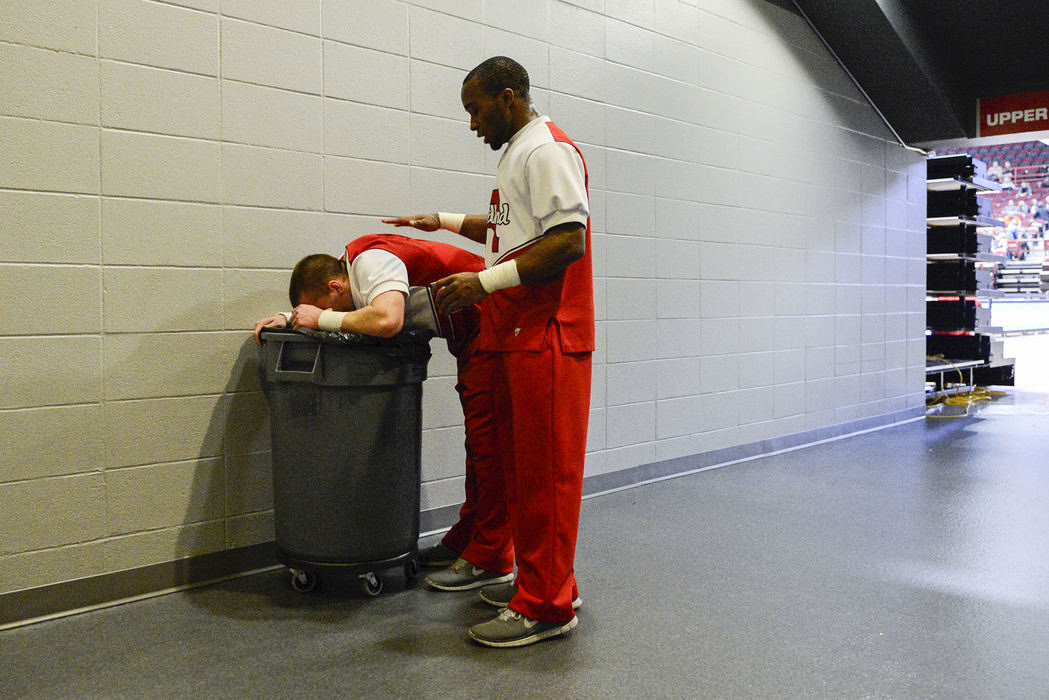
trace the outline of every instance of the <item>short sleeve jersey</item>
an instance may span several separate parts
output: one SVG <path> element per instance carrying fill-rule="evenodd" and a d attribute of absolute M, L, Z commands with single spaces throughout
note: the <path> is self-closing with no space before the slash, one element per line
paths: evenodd
<path fill-rule="evenodd" d="M 586 164 L 577 146 L 548 117 L 539 117 L 530 122 L 511 138 L 499 162 L 495 187 L 491 197 L 485 255 L 488 267 L 512 259 L 543 237 L 551 228 L 568 222 L 585 225 L 586 249 L 584 256 L 550 279 L 540 283 L 494 291 L 482 304 L 481 348 L 494 351 L 535 350 L 541 347 L 549 323 L 556 323 L 564 352 L 586 352 L 594 350 L 594 315 L 590 220 Z"/>
<path fill-rule="evenodd" d="M 390 252 L 377 248 L 363 251 L 349 263 L 347 271 L 351 282 L 350 287 L 355 307 L 361 308 L 372 303 L 380 295 L 389 291 L 399 291 L 407 295 L 410 287 L 407 271 L 403 261 Z"/>
<path fill-rule="evenodd" d="M 442 243 L 415 239 L 395 234 L 372 234 L 357 238 L 346 246 L 345 260 L 355 307 L 360 308 L 373 302 L 375 298 L 386 291 L 397 290 L 409 295 L 405 322 L 409 327 L 429 324 L 413 323 L 413 316 L 428 316 L 433 318 L 439 334 L 448 340 L 449 348 L 456 354 L 459 343 L 473 336 L 479 323 L 478 311 L 475 306 L 447 317 L 438 314 L 429 293 L 429 286 L 437 280 L 455 273 L 466 271 L 477 272 L 485 267 L 481 257 L 458 247 Z"/>

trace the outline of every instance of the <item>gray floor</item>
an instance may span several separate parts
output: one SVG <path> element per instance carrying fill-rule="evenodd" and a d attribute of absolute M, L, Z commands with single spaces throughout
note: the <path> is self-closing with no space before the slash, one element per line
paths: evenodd
<path fill-rule="evenodd" d="M 379 598 L 364 599 L 347 590 L 305 595 L 291 592 L 285 572 L 271 572 L 203 588 L 0 633 L 0 696 L 7 698 L 114 697 L 336 697 L 785 698 L 1049 698 L 1049 395 L 1012 393 L 965 419 L 930 419 L 585 501 L 577 563 L 583 606 L 573 635 L 517 650 L 489 650 L 467 642 L 464 628 L 494 614 L 471 593 L 451 594 L 400 586 L 395 579 Z"/>

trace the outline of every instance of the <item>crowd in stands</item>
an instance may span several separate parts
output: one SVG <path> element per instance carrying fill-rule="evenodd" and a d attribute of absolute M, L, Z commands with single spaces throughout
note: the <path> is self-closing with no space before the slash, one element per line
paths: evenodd
<path fill-rule="evenodd" d="M 1044 256 L 1045 240 L 1049 231 L 1049 145 L 1038 140 L 1020 143 L 938 150 L 935 155 L 966 153 L 986 164 L 986 178 L 1001 185 L 1001 191 L 993 194 L 983 195 L 992 199 L 991 216 L 1001 221 L 1003 226 L 994 228 L 995 247 L 1009 258 L 1023 259 L 1033 254 L 1039 257 Z"/>

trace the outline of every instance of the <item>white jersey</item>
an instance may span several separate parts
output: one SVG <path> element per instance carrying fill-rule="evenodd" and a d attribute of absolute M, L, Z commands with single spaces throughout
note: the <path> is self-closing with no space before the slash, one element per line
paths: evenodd
<path fill-rule="evenodd" d="M 420 286 L 411 287 L 406 266 L 398 257 L 388 251 L 380 249 L 368 249 L 355 256 L 347 271 L 351 293 L 355 308 L 359 309 L 370 304 L 381 294 L 391 291 L 400 291 L 406 295 L 403 330 L 426 329 L 440 335 L 438 323 L 428 289 Z"/>
<path fill-rule="evenodd" d="M 585 169 L 581 157 L 572 144 L 554 139 L 546 125 L 552 121 L 544 115 L 533 120 L 512 136 L 499 162 L 496 181 L 497 189 L 493 193 L 488 222 L 488 235 L 485 255 L 487 268 L 493 266 L 510 254 L 525 248 L 554 226 L 570 222 L 586 226 L 589 215 L 589 204 L 585 181 Z"/>

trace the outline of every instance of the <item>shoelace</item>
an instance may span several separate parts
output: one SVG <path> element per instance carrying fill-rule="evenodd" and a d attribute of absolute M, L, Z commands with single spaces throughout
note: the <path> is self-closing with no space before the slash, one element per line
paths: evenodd
<path fill-rule="evenodd" d="M 508 608 L 503 608 L 499 614 L 499 619 L 502 621 L 518 620 L 523 616 L 516 611 L 512 610 Z"/>
<path fill-rule="evenodd" d="M 488 572 L 484 569 L 472 565 L 463 558 L 459 558 L 456 562 L 452 564 L 452 569 L 457 572 L 466 572 L 470 571 L 472 566 L 472 576 L 478 576 Z"/>

